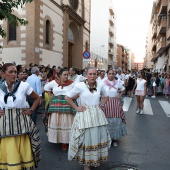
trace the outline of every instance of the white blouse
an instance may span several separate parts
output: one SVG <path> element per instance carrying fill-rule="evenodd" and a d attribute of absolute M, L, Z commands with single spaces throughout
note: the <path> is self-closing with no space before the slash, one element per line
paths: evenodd
<path fill-rule="evenodd" d="M 136 90 L 139 90 L 144 91 L 145 89 L 144 90 L 144 85 L 146 82 L 145 78 L 144 80 L 143 78 L 142 80 L 138 78 L 137 81 L 137 85 Z"/>
<path fill-rule="evenodd" d="M 103 85 L 102 84 L 98 84 L 97 87 L 97 91 L 95 91 L 92 93 L 90 92 L 88 88 L 84 82 L 80 82 L 75 85 L 73 89 L 66 94 L 69 98 L 72 98 L 78 94 L 79 94 L 80 103 L 79 101 L 78 105 L 81 106 L 79 105 L 84 106 L 98 106 L 100 102 L 100 99 L 101 95 L 105 97 L 109 96 L 107 94 L 107 93 L 103 87 Z"/>
<path fill-rule="evenodd" d="M 13 102 L 13 97 L 11 96 L 9 96 L 7 100 L 7 104 L 5 104 L 4 99 L 5 94 L 0 88 L 0 105 L 1 109 L 4 108 L 8 109 L 13 108 L 28 108 L 29 106 L 27 101 L 26 100 L 26 96 L 31 94 L 33 91 L 33 90 L 27 82 L 21 82 L 17 90 L 14 94 L 16 97 L 16 98 Z M 7 87 L 6 81 L 5 84 Z"/>
<path fill-rule="evenodd" d="M 117 79 L 119 80 L 116 80 L 116 82 L 114 86 L 110 88 L 107 84 L 106 85 L 104 81 L 103 83 L 105 84 L 103 86 L 107 93 L 109 97 L 115 97 L 119 95 L 118 89 L 120 89 L 120 91 L 123 91 L 125 89 L 123 85 L 122 84 L 121 80 Z M 115 83 L 113 81 L 109 81 L 108 79 L 108 82 L 112 85 Z"/>
<path fill-rule="evenodd" d="M 58 88 L 58 85 L 55 80 L 54 80 L 50 82 L 44 86 L 44 90 L 47 91 L 52 91 L 54 95 L 55 96 L 62 95 L 66 95 L 66 93 L 72 89 L 74 85 L 74 83 L 71 84 L 62 88 L 60 85 Z"/>

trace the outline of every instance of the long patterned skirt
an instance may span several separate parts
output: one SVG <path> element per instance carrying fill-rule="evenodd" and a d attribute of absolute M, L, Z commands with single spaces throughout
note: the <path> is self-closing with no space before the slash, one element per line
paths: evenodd
<path fill-rule="evenodd" d="M 69 143 L 70 138 L 71 128 L 74 118 L 74 116 L 73 114 L 57 113 L 51 113 L 50 115 L 49 113 L 48 126 L 48 141 L 52 143 L 62 143 L 66 144 Z"/>
<path fill-rule="evenodd" d="M 19 109 L 5 109 L 5 114 L 0 119 L 0 169 L 3 170 L 34 170 L 38 165 L 39 160 L 40 162 L 41 156 L 41 151 L 39 133 L 37 129 L 31 119 L 30 116 L 24 115 L 23 116 Z"/>
<path fill-rule="evenodd" d="M 94 167 L 100 166 L 100 162 L 109 160 L 108 159 L 108 153 L 111 143 L 111 141 L 109 133 L 107 129 L 107 121 L 101 109 L 97 108 L 87 108 L 85 112 L 81 112 L 76 114 L 73 124 L 71 132 L 71 137 L 69 145 L 68 158 L 68 160 L 75 161 L 79 161 L 80 165 L 96 166 Z M 95 117 L 96 117 L 96 120 L 90 118 Z M 83 126 L 87 128 L 82 128 Z"/>
<path fill-rule="evenodd" d="M 65 143 L 63 144 L 69 143 L 70 137 L 71 128 L 74 118 L 76 112 L 67 102 L 64 95 L 60 95 L 58 96 L 54 96 L 56 97 L 52 98 L 49 104 L 48 113 L 48 138 L 49 142 L 54 143 Z"/>
<path fill-rule="evenodd" d="M 109 98 L 109 99 L 105 105 L 104 106 L 103 110 L 106 116 L 108 123 L 108 128 L 111 138 L 115 140 L 120 138 L 126 135 L 127 135 L 127 131 L 126 127 L 125 116 L 123 110 L 122 105 L 119 99 L 115 98 Z"/>

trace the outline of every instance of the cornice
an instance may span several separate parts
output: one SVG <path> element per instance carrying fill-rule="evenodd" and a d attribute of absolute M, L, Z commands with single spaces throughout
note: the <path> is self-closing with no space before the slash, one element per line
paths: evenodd
<path fill-rule="evenodd" d="M 53 1 L 55 0 L 50 0 L 51 2 L 62 10 L 61 4 L 60 6 L 57 2 Z"/>
<path fill-rule="evenodd" d="M 70 18 L 74 20 L 81 25 L 83 25 L 83 27 L 86 21 L 82 18 L 68 5 L 61 4 L 63 5 L 61 6 L 63 11 L 66 11 L 70 16 Z"/>

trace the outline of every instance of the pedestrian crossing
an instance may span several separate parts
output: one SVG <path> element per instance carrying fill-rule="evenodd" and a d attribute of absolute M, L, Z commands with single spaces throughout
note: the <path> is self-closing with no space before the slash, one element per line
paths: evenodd
<path fill-rule="evenodd" d="M 163 100 L 159 99 L 160 100 L 154 101 L 156 102 L 160 105 L 156 107 L 161 107 L 163 111 L 163 115 L 164 113 L 169 119 L 170 117 L 170 102 L 168 101 Z M 153 116 L 154 115 L 154 111 L 153 110 L 157 108 L 153 108 L 153 106 L 151 104 L 151 100 L 154 100 L 150 98 L 148 99 L 147 97 L 144 101 L 144 114 Z M 128 112 L 131 106 L 133 100 L 137 100 L 134 98 L 132 101 L 132 98 L 126 97 L 124 97 L 123 100 L 124 101 L 123 108 L 124 112 Z"/>

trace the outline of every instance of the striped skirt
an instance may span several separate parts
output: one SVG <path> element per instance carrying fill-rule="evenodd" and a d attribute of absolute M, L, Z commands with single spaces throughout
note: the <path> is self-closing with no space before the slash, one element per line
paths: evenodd
<path fill-rule="evenodd" d="M 124 114 L 122 105 L 120 101 L 120 99 L 114 98 L 109 98 L 109 99 L 106 104 L 105 104 L 103 109 L 102 109 L 105 114 L 106 118 L 121 118 L 123 123 L 125 123 L 125 114 Z"/>
<path fill-rule="evenodd" d="M 21 109 L 6 109 L 4 110 L 5 114 L 0 119 L 0 169 L 5 170 L 20 170 L 18 169 L 25 170 L 31 170 L 36 169 L 34 168 L 38 166 L 38 162 L 40 161 L 41 157 L 41 150 L 40 143 L 39 132 L 35 126 L 31 119 L 29 115 L 23 115 L 20 110 Z"/>
<path fill-rule="evenodd" d="M 73 161 L 80 161 L 78 162 L 82 165 L 95 166 L 95 167 L 100 166 L 100 162 L 109 160 L 108 159 L 108 153 L 111 143 L 111 141 L 109 133 L 107 129 L 107 119 L 105 122 L 105 116 L 103 117 L 99 117 L 103 115 L 105 115 L 104 114 L 101 109 L 97 108 L 89 108 L 84 112 L 80 112 L 76 114 L 72 127 L 71 132 L 70 142 L 69 143 L 68 160 Z M 94 120 L 95 116 L 98 112 L 98 114 L 101 115 Z M 95 125 L 88 122 L 96 122 Z M 95 120 L 100 120 L 99 124 Z M 87 128 L 82 128 L 83 126 Z M 91 119 L 89 118 L 93 118 L 93 120 Z M 83 122 L 85 123 L 80 123 Z"/>
<path fill-rule="evenodd" d="M 125 117 L 125 114 L 124 114 L 122 105 L 120 99 L 114 98 L 109 98 L 109 99 L 105 105 L 104 106 L 103 110 L 107 118 L 108 123 L 108 127 L 109 133 L 111 137 L 111 139 L 113 139 L 115 140 L 120 138 L 126 135 L 127 133 Z"/>

